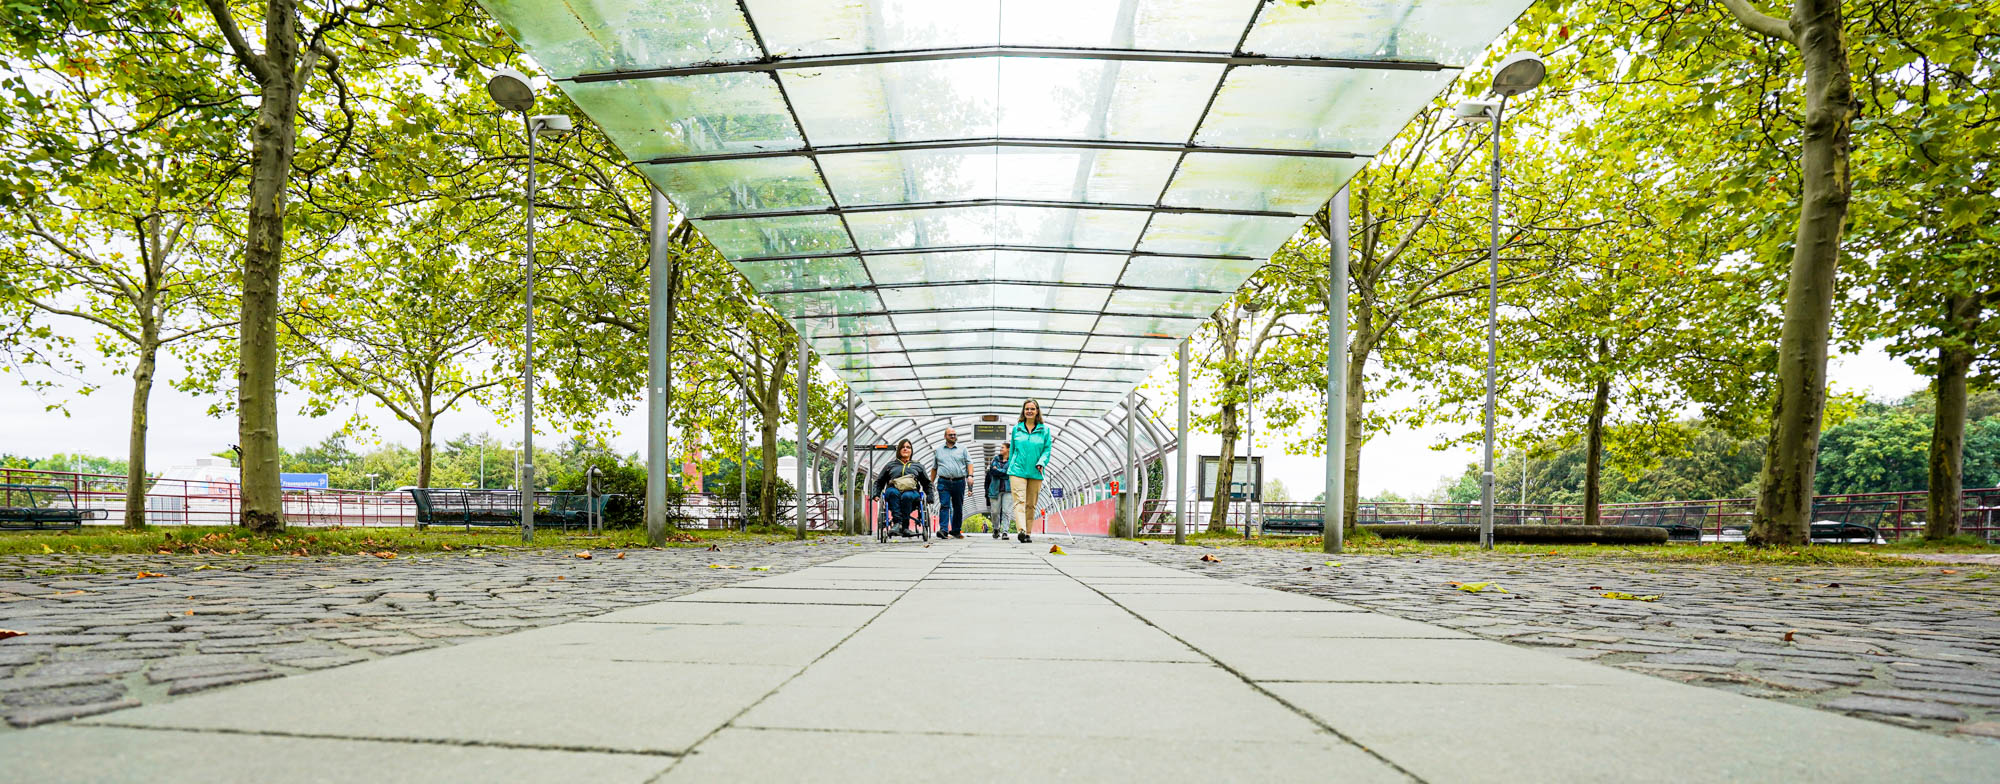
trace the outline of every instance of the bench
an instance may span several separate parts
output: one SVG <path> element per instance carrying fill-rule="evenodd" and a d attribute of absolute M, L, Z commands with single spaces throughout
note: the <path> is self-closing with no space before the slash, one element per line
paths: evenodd
<path fill-rule="evenodd" d="M 516 527 L 520 526 L 521 494 L 513 490 L 450 488 L 413 488 L 408 490 L 415 502 L 417 529 L 422 530 L 432 525 L 464 525 L 468 530 L 473 526 Z M 573 492 L 536 491 L 536 526 L 551 525 L 565 529 L 588 526 L 588 509 L 581 495 Z M 609 495 L 598 498 L 599 512 Z"/>
<path fill-rule="evenodd" d="M 75 495 L 69 488 L 53 485 L 0 484 L 0 530 L 61 530 L 78 528 L 87 520 L 105 519 L 105 510 L 78 508 Z"/>
<path fill-rule="evenodd" d="M 1815 502 L 1812 508 L 1811 539 L 1817 541 L 1851 542 L 1857 540 L 1869 543 L 1882 541 L 1880 526 L 1896 505 L 1890 500 L 1864 500 L 1860 501 L 1831 501 Z"/>
<path fill-rule="evenodd" d="M 1619 525 L 1656 527 L 1666 529 L 1670 541 L 1701 541 L 1702 528 L 1709 516 L 1710 508 L 1706 505 L 1693 505 L 1682 504 L 1632 508 L 1624 510 L 1618 521 Z"/>
<path fill-rule="evenodd" d="M 1261 521 L 1260 530 L 1266 533 L 1297 534 L 1317 535 L 1323 533 L 1324 521 L 1322 515 L 1291 515 L 1285 516 L 1268 517 Z"/>

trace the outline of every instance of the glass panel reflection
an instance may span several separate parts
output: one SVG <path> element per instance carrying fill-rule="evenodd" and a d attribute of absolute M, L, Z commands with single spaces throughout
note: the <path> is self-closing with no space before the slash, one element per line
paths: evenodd
<path fill-rule="evenodd" d="M 1531 0 L 1346 0 L 1339 2 L 1267 4 L 1243 45 L 1246 53 L 1273 56 L 1371 59 L 1436 62 L 1458 65 L 1471 64 L 1493 39 L 1493 35 L 1513 22 L 1528 6 Z"/>
<path fill-rule="evenodd" d="M 803 157 L 784 157 L 640 166 L 640 171 L 689 216 L 700 218 L 719 214 L 826 209 L 834 204 L 810 159 Z"/>
<path fill-rule="evenodd" d="M 762 55 L 738 6 L 733 0 L 512 0 L 480 0 L 483 5 L 515 41 L 530 52 L 537 63 L 558 79 L 589 73 L 651 69 L 710 63 L 753 61 Z"/>
<path fill-rule="evenodd" d="M 845 252 L 854 249 L 838 216 L 823 215 L 777 217 L 753 220 L 694 221 L 702 234 L 726 257 L 733 259 Z"/>
<path fill-rule="evenodd" d="M 1266 258 L 1301 228 L 1303 221 L 1300 217 L 1258 217 L 1176 213 L 1158 213 L 1154 218 L 1139 246 L 1139 250 L 1167 254 L 1195 254 L 1241 256 Z"/>
<path fill-rule="evenodd" d="M 1161 202 L 1169 206 L 1256 211 L 1284 212 L 1310 217 L 1335 192 L 1366 164 L 1366 159 L 1351 159 L 1216 153 L 1193 153 L 1186 156 Z"/>
<path fill-rule="evenodd" d="M 732 265 L 759 291 L 865 285 L 869 282 L 858 257 L 834 257 L 826 258 L 748 262 L 737 262 Z"/>
<path fill-rule="evenodd" d="M 735 153 L 803 148 L 804 140 L 788 110 L 774 78 L 764 73 L 726 73 L 663 79 L 645 79 L 564 84 L 563 90 L 629 158 L 637 162 L 672 155 Z"/>
<path fill-rule="evenodd" d="M 1380 150 L 1411 117 L 1457 77 L 1457 69 L 1433 71 L 1358 69 L 1291 66 L 1248 66 L 1231 69 L 1194 141 L 1207 146 L 1342 151 L 1370 153 Z"/>

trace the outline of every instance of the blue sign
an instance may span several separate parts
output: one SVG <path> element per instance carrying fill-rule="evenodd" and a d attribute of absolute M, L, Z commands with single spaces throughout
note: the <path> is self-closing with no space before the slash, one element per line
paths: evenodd
<path fill-rule="evenodd" d="M 329 488 L 328 473 L 281 473 L 281 485 L 287 489 L 318 489 L 323 490 Z"/>
<path fill-rule="evenodd" d="M 1058 499 L 1063 498 L 1063 488 L 1057 487 L 1051 487 L 1050 489 L 1051 497 Z"/>

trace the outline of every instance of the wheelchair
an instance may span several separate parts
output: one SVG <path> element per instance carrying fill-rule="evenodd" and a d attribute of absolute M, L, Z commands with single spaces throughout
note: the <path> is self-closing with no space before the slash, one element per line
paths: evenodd
<path fill-rule="evenodd" d="M 912 538 L 920 538 L 927 542 L 931 539 L 931 518 L 930 505 L 928 502 L 917 505 L 914 524 L 907 526 L 901 534 L 894 534 L 893 505 L 885 495 L 877 495 L 875 499 L 880 510 L 875 528 L 878 542 L 885 543 L 893 536 Z"/>

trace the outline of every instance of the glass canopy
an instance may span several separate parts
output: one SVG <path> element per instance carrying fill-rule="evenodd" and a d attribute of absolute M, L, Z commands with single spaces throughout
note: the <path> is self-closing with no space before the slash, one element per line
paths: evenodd
<path fill-rule="evenodd" d="M 877 414 L 907 418 L 1007 412 L 1032 394 L 1057 418 L 1100 416 L 1154 367 L 1527 6 L 1528 0 L 524 0 L 480 0 L 499 22 L 821 355 Z"/>

